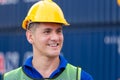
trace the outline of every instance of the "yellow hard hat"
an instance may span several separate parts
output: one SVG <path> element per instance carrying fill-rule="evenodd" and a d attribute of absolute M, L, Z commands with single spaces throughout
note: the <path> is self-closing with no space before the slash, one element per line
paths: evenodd
<path fill-rule="evenodd" d="M 35 22 L 49 22 L 60 23 L 66 26 L 67 26 L 70 24 L 65 20 L 64 15 L 61 9 L 56 3 L 51 0 L 42 0 L 38 2 L 33 5 L 28 12 L 27 16 L 26 17 L 23 21 L 22 26 L 23 29 L 27 29 L 27 26 L 30 24 L 28 23 Z"/>

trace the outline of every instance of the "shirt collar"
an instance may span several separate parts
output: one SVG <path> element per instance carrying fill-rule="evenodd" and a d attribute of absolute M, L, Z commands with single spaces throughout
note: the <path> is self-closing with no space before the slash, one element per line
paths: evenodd
<path fill-rule="evenodd" d="M 65 68 L 67 64 L 67 60 L 61 55 L 59 56 L 60 60 L 60 64 L 58 68 Z M 33 56 L 30 57 L 25 61 L 24 66 L 27 66 L 33 68 L 32 62 Z"/>
<path fill-rule="evenodd" d="M 32 68 L 33 66 L 32 67 L 32 62 L 33 56 L 32 56 L 28 58 L 25 62 L 23 66 L 27 66 Z"/>
<path fill-rule="evenodd" d="M 24 68 L 23 69 L 25 73 L 33 78 L 42 78 L 42 75 L 38 73 L 34 67 L 32 66 L 32 62 L 33 56 L 32 56 L 26 60 L 23 66 Z M 52 78 L 57 74 L 61 72 L 63 70 L 64 70 L 67 64 L 67 60 L 61 55 L 59 56 L 60 62 L 60 63 L 58 67 L 50 76 L 50 78 Z M 34 76 L 33 74 L 34 72 Z"/>

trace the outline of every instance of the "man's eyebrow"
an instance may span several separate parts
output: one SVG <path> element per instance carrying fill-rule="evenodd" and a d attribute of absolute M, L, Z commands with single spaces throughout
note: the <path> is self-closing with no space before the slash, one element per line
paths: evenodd
<path fill-rule="evenodd" d="M 62 27 L 61 27 L 56 30 L 62 30 Z"/>
<path fill-rule="evenodd" d="M 43 30 L 53 30 L 50 28 L 46 28 Z"/>

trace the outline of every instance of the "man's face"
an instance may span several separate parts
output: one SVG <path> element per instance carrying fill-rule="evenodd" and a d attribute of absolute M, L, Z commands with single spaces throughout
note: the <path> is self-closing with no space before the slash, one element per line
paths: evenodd
<path fill-rule="evenodd" d="M 29 42 L 33 45 L 33 50 L 34 54 L 38 54 L 42 56 L 52 57 L 57 56 L 59 55 L 63 44 L 63 35 L 62 28 L 61 24 L 51 23 L 40 23 L 35 30 L 36 31 L 28 31 L 26 32 L 30 35 L 26 35 L 30 37 L 27 38 Z"/>

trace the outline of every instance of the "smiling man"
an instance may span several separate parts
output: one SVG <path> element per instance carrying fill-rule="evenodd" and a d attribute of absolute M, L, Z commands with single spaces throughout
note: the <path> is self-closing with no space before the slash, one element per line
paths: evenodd
<path fill-rule="evenodd" d="M 62 29 L 62 25 L 67 26 L 69 25 L 65 19 L 62 11 L 58 5 L 52 1 L 50 0 L 41 0 L 33 5 L 30 9 L 24 21 L 23 22 L 22 26 L 26 31 L 26 36 L 29 43 L 32 44 L 33 50 L 33 56 L 27 59 L 24 65 L 23 66 L 11 71 L 4 74 L 3 79 L 4 80 L 46 80 L 44 79 L 49 80 L 93 80 L 90 74 L 86 73 L 85 71 L 80 68 L 74 66 L 68 63 L 66 59 L 62 56 L 61 57 L 60 52 L 62 48 L 64 39 Z"/>

